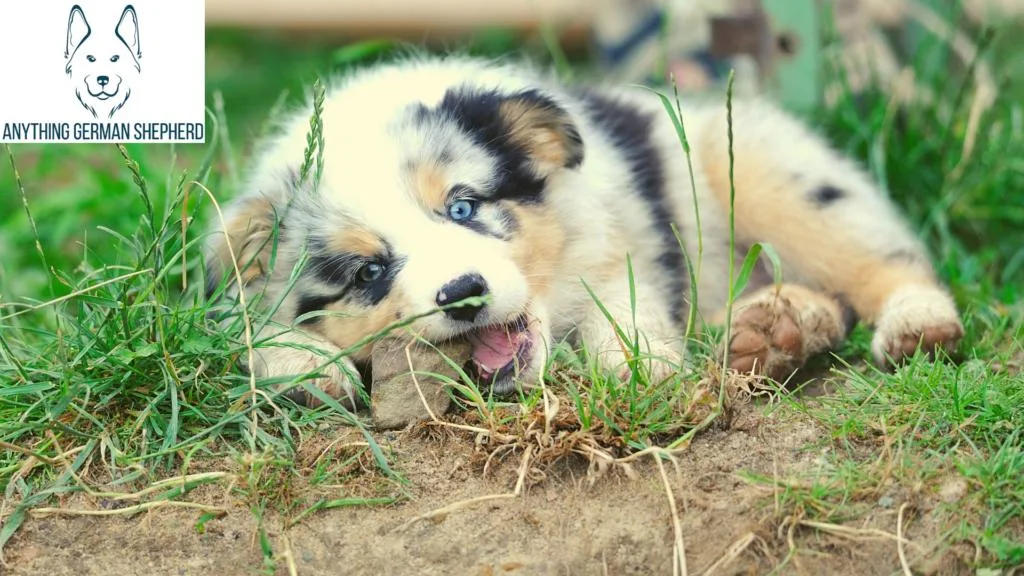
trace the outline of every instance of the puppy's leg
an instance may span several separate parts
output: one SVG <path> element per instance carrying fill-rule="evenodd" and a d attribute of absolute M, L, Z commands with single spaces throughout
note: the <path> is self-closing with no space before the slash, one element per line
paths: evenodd
<path fill-rule="evenodd" d="M 729 345 L 729 367 L 739 372 L 763 374 L 781 383 L 813 356 L 837 347 L 849 332 L 855 319 L 851 310 L 834 298 L 799 285 L 783 284 L 763 287 L 739 299 L 735 304 L 732 317 L 732 333 Z M 712 320 L 717 324 L 725 323 L 725 311 Z"/>
<path fill-rule="evenodd" d="M 260 332 L 260 337 L 270 339 L 253 349 L 255 363 L 249 367 L 246 355 L 242 359 L 242 366 L 253 372 L 257 378 L 294 378 L 307 374 L 315 374 L 311 379 L 312 384 L 351 410 L 361 405 L 355 389 L 359 386 L 359 373 L 350 359 L 340 356 L 342 350 L 320 338 L 305 332 L 281 330 L 274 333 L 269 328 Z M 294 401 L 309 407 L 319 407 L 323 402 L 298 383 L 286 393 Z"/>
<path fill-rule="evenodd" d="M 213 231 L 206 252 L 208 295 L 226 280 L 224 296 L 230 301 L 240 302 L 240 291 L 235 270 L 236 264 L 241 276 L 241 294 L 249 304 L 260 298 L 265 302 L 272 302 L 281 295 L 276 288 L 285 282 L 273 279 L 273 272 L 270 268 L 276 225 L 275 207 L 270 199 L 260 196 L 239 199 L 227 212 L 223 226 Z M 320 336 L 307 332 L 287 329 L 288 320 L 283 318 L 279 324 L 269 323 L 253 336 L 253 341 L 261 343 L 253 349 L 254 361 L 250 366 L 247 353 L 242 355 L 241 366 L 259 378 L 297 377 L 317 370 L 319 375 L 313 379 L 313 384 L 332 397 L 347 402 L 350 408 L 357 406 L 358 373 L 350 359 L 337 357 L 341 350 Z M 298 385 L 289 394 L 292 399 L 308 406 L 317 406 L 321 402 Z M 279 261 L 276 266 L 288 268 L 287 263 Z"/>
<path fill-rule="evenodd" d="M 637 301 L 635 315 L 631 306 L 628 286 L 625 271 L 620 278 L 621 286 L 609 282 L 593 287 L 595 294 L 614 321 L 625 334 L 628 340 L 624 341 L 620 338 L 614 325 L 596 305 L 588 306 L 584 321 L 577 326 L 581 343 L 598 361 L 604 369 L 615 372 L 621 380 L 630 378 L 631 369 L 627 361 L 633 353 L 633 338 L 638 336 L 639 352 L 638 361 L 647 373 L 652 383 L 661 382 L 678 371 L 682 360 L 682 328 L 671 321 L 671 309 L 658 295 L 656 288 L 637 279 L 635 286 Z"/>
<path fill-rule="evenodd" d="M 920 348 L 931 353 L 939 349 L 953 352 L 964 332 L 952 297 L 939 282 L 922 245 L 889 200 L 853 162 L 837 154 L 813 133 L 770 105 L 754 102 L 736 105 L 733 118 L 735 165 L 735 219 L 737 234 L 744 243 L 763 241 L 772 243 L 782 258 L 786 278 L 828 293 L 840 295 L 861 318 L 876 328 L 872 344 L 875 361 L 882 365 L 902 360 Z M 702 124 L 696 149 L 698 161 L 721 208 L 728 210 L 730 189 L 727 128 L 724 112 L 709 116 Z"/>

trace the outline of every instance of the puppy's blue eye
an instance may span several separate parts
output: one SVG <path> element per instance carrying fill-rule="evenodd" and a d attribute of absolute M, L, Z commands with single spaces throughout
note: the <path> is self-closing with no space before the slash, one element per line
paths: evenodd
<path fill-rule="evenodd" d="M 96 60 L 96 58 L 95 57 L 91 55 L 87 55 L 87 60 L 90 62 L 95 62 Z"/>
<path fill-rule="evenodd" d="M 476 202 L 468 199 L 462 199 L 454 202 L 448 207 L 448 213 L 451 219 L 457 222 L 466 221 L 474 215 L 476 208 Z"/>
<path fill-rule="evenodd" d="M 359 269 L 357 276 L 358 280 L 363 283 L 371 283 L 380 279 L 383 275 L 385 271 L 385 267 L 382 263 L 375 261 L 367 263 Z"/>
<path fill-rule="evenodd" d="M 117 62 L 119 59 L 119 55 L 115 55 L 111 57 L 110 61 L 113 62 Z"/>

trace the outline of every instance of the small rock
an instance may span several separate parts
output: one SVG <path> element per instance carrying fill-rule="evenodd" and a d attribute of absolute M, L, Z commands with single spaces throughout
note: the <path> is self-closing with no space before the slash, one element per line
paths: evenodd
<path fill-rule="evenodd" d="M 371 395 L 371 412 L 375 427 L 384 430 L 402 428 L 413 422 L 430 419 L 430 414 L 424 405 L 423 398 L 436 416 L 440 417 L 450 408 L 451 400 L 442 380 L 428 374 L 439 374 L 458 380 L 457 372 L 446 362 L 445 355 L 459 365 L 471 355 L 471 345 L 464 341 L 456 341 L 436 346 L 436 350 L 424 344 L 413 344 L 408 358 L 405 351 L 410 341 L 397 338 L 388 338 L 375 343 L 372 353 L 372 363 L 373 381 Z M 413 369 L 423 395 L 422 400 L 412 376 Z M 409 356 L 412 360 L 412 371 L 410 367 Z"/>
<path fill-rule="evenodd" d="M 894 504 L 894 498 L 890 496 L 886 495 L 881 497 L 878 502 L 878 506 L 882 508 L 887 509 L 892 508 Z"/>

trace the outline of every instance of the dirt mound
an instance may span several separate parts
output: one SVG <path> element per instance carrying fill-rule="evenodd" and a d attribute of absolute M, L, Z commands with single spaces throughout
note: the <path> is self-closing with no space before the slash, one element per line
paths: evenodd
<path fill-rule="evenodd" d="M 433 574 L 672 574 L 675 532 L 665 481 L 671 485 L 689 574 L 745 574 L 780 573 L 886 575 L 901 572 L 896 536 L 899 502 L 879 507 L 877 512 L 841 527 L 812 527 L 786 521 L 770 489 L 744 480 L 739 473 L 754 473 L 770 478 L 811 477 L 825 462 L 819 429 L 804 420 L 776 415 L 765 417 L 758 408 L 746 407 L 728 430 L 713 430 L 700 435 L 678 459 L 678 468 L 666 462 L 664 478 L 652 457 L 633 461 L 630 473 L 613 467 L 597 478 L 586 462 L 569 459 L 548 470 L 533 470 L 519 497 L 479 501 L 427 519 L 415 519 L 458 502 L 514 491 L 522 459 L 513 454 L 489 464 L 486 475 L 472 443 L 453 438 L 441 441 L 418 432 L 387 433 L 381 437 L 397 454 L 394 466 L 410 481 L 411 498 L 391 506 L 340 508 L 320 512 L 285 530 L 280 520 L 267 519 L 264 524 L 275 561 L 265 560 L 254 516 L 238 501 L 226 515 L 196 530 L 198 511 L 166 507 L 130 517 L 57 516 L 29 520 L 7 548 L 7 574 L 248 574 L 255 573 L 428 575 Z M 903 528 L 905 551 L 916 572 L 957 573 L 957 566 L 920 558 L 924 555 L 942 556 L 923 545 L 936 539 L 940 531 L 919 503 L 913 521 Z M 101 504 L 78 495 L 65 506 L 98 509 Z M 206 492 L 224 505 L 224 490 Z"/>

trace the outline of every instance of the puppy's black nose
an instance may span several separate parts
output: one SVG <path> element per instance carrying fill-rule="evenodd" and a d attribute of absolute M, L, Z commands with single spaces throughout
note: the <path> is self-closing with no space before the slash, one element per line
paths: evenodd
<path fill-rule="evenodd" d="M 486 282 L 481 275 L 473 273 L 461 276 L 443 286 L 436 296 L 436 302 L 439 307 L 452 304 L 471 297 L 480 297 L 486 294 L 488 290 Z M 450 308 L 444 311 L 448 317 L 454 320 L 473 322 L 483 309 L 485 305 L 473 305 L 465 304 L 460 306 Z"/>
<path fill-rule="evenodd" d="M 104 86 L 108 84 L 109 82 L 109 77 L 105 75 L 102 75 L 97 77 L 97 82 L 100 86 Z"/>

